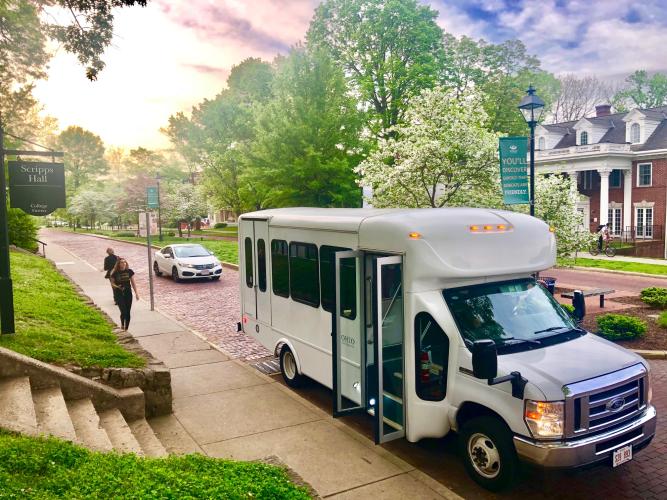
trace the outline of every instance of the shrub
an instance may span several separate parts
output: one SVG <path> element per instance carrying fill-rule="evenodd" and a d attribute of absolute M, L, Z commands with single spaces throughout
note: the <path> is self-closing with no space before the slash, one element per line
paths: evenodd
<path fill-rule="evenodd" d="M 169 237 L 174 237 L 176 233 L 174 232 L 176 231 L 168 231 L 165 233 L 164 234 Z"/>
<path fill-rule="evenodd" d="M 574 316 L 575 308 L 573 305 L 569 304 L 561 304 L 561 307 L 566 310 L 566 311 L 570 316 Z"/>
<path fill-rule="evenodd" d="M 643 336 L 647 328 L 646 322 L 638 318 L 630 316 L 615 314 L 607 314 L 596 317 L 600 335 L 610 340 L 623 340 L 632 339 Z"/>
<path fill-rule="evenodd" d="M 19 209 L 10 209 L 8 211 L 8 224 L 9 242 L 18 247 L 33 251 L 37 251 L 37 244 L 35 240 L 37 236 L 37 227 L 32 217 Z"/>
<path fill-rule="evenodd" d="M 658 325 L 663 328 L 667 328 L 667 311 L 661 313 L 657 320 Z"/>
<path fill-rule="evenodd" d="M 217 222 L 219 223 L 215 223 L 213 227 L 215 229 L 221 229 L 227 227 L 227 223 L 223 222 Z"/>
<path fill-rule="evenodd" d="M 641 291 L 640 296 L 643 302 L 652 307 L 664 309 L 667 308 L 667 289 L 658 287 L 650 287 Z"/>
<path fill-rule="evenodd" d="M 136 235 L 136 233 L 132 231 L 122 231 L 115 233 L 115 236 L 120 237 L 135 237 Z"/>

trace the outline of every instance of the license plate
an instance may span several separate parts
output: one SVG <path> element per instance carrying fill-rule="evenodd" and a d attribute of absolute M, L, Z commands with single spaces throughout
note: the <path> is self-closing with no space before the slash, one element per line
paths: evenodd
<path fill-rule="evenodd" d="M 206 270 L 202 270 L 200 274 L 203 275 L 209 275 L 210 273 L 210 271 Z"/>
<path fill-rule="evenodd" d="M 632 446 L 628 445 L 613 451 L 613 467 L 617 467 L 617 466 L 629 461 L 632 459 Z"/>

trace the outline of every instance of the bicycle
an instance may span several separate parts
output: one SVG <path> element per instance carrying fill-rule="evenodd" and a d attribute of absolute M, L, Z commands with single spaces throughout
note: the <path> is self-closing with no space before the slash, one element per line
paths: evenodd
<path fill-rule="evenodd" d="M 603 250 L 606 256 L 611 257 L 615 257 L 616 251 L 610 244 L 610 240 L 606 240 L 604 243 L 604 247 Z M 598 255 L 600 253 L 600 249 L 598 246 L 597 242 L 589 249 L 589 253 L 594 256 Z"/>

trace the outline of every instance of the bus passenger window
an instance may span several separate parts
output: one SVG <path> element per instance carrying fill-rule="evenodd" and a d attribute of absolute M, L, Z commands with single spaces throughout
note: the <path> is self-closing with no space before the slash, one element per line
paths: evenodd
<path fill-rule="evenodd" d="M 266 276 L 266 255 L 265 242 L 262 238 L 257 241 L 257 248 L 258 270 L 258 285 L 261 292 L 265 292 L 267 287 Z"/>
<path fill-rule="evenodd" d="M 288 243 L 284 240 L 271 240 L 271 264 L 272 284 L 273 294 L 287 298 L 289 297 L 289 274 L 288 251 Z"/>
<path fill-rule="evenodd" d="M 290 286 L 290 294 L 293 300 L 315 307 L 319 307 L 320 301 L 319 288 L 318 255 L 317 246 L 313 244 L 291 242 L 289 246 L 289 264 Z"/>
<path fill-rule="evenodd" d="M 249 237 L 245 237 L 245 254 L 244 258 L 245 262 L 245 280 L 248 287 L 251 288 L 253 287 L 253 265 L 252 242 Z"/>
<path fill-rule="evenodd" d="M 444 399 L 446 393 L 449 341 L 447 336 L 430 314 L 421 311 L 415 318 L 416 388 L 417 395 L 423 400 L 438 401 Z"/>
<path fill-rule="evenodd" d="M 335 301 L 335 252 L 349 251 L 351 249 L 324 245 L 320 247 L 320 269 L 321 291 L 321 300 L 323 309 L 328 312 L 333 312 L 333 305 Z M 340 312 L 341 316 L 351 320 L 356 319 L 356 260 L 353 258 L 341 259 L 341 301 Z"/>

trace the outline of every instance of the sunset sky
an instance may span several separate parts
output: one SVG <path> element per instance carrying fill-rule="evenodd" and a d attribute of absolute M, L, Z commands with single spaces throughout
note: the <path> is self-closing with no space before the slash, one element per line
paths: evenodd
<path fill-rule="evenodd" d="M 48 80 L 39 83 L 35 93 L 44 105 L 44 112 L 58 118 L 61 128 L 76 124 L 99 134 L 108 146 L 162 148 L 170 145 L 158 129 L 166 125 L 169 116 L 179 111 L 187 112 L 202 99 L 214 97 L 224 86 L 230 68 L 249 56 L 270 60 L 304 38 L 318 0 L 151 0 L 148 7 L 119 10 L 116 19 L 116 36 L 104 59 L 107 65 L 96 82 L 89 82 L 74 57 L 59 49 L 50 66 Z M 511 38 L 521 38 L 531 53 L 538 56 L 546 69 L 556 73 L 594 74 L 600 77 L 617 79 L 637 69 L 667 72 L 667 60 L 664 56 L 667 39 L 667 3 L 662 0 L 645 0 L 640 4 L 622 0 L 433 0 L 425 1 L 440 13 L 438 23 L 448 32 L 499 42 Z"/>

